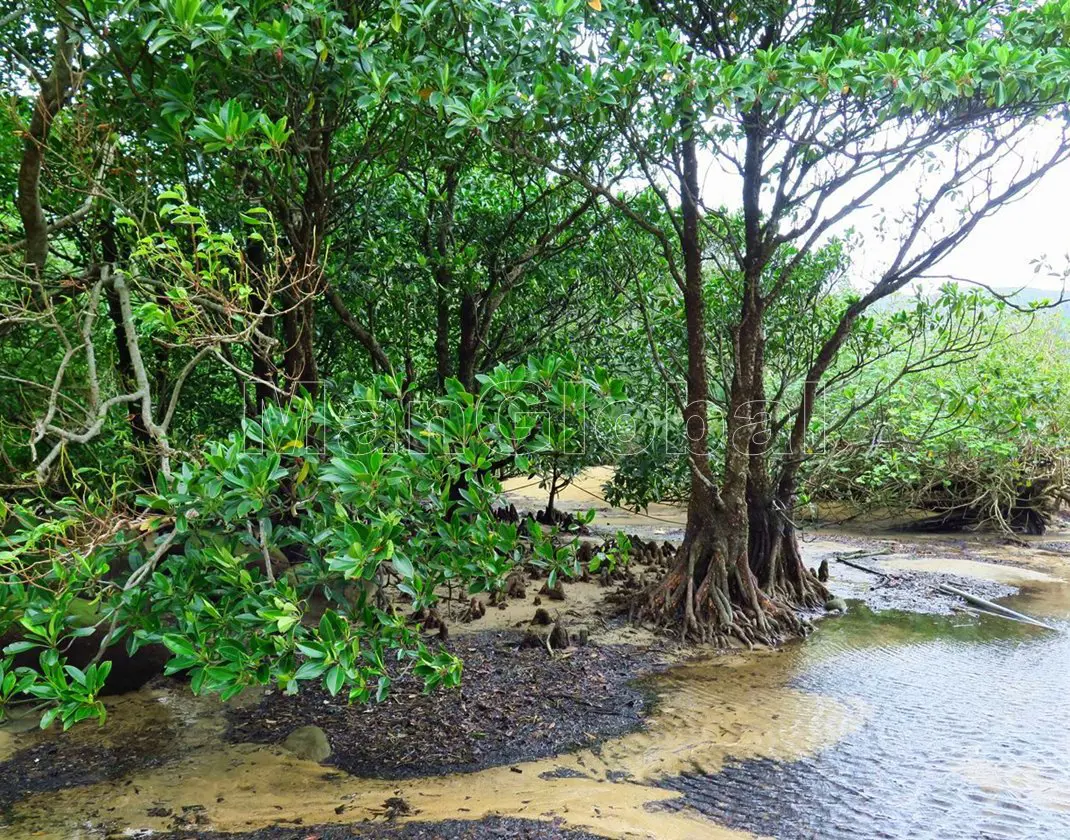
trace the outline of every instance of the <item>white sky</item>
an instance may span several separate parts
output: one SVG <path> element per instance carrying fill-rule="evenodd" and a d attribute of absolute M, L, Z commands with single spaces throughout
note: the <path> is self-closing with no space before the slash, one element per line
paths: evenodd
<path fill-rule="evenodd" d="M 1000 289 L 1028 287 L 1052 290 L 1057 295 L 1063 285 L 1063 274 L 1070 266 L 1070 161 L 1048 171 L 1030 191 L 980 223 L 960 246 L 934 269 L 933 273 L 952 275 Z M 883 214 L 890 220 L 914 203 L 918 189 L 917 173 L 903 176 L 875 196 L 871 206 L 852 213 L 833 234 L 843 234 L 847 228 L 853 228 L 856 247 L 852 250 L 852 281 L 861 287 L 889 266 L 895 250 L 894 235 L 886 242 L 877 232 L 877 219 Z M 709 162 L 702 184 L 702 191 L 708 206 L 739 207 L 739 173 L 727 173 L 707 154 Z M 1058 133 L 1051 124 L 1039 126 L 1017 149 L 1027 157 L 1051 155 Z M 1043 258 L 1059 276 L 1053 276 L 1047 269 L 1036 274 L 1034 262 Z"/>
<path fill-rule="evenodd" d="M 999 288 L 1015 288 L 1022 286 L 1059 290 L 1062 280 L 1035 273 L 1031 260 L 1045 256 L 1056 270 L 1064 270 L 1070 257 L 1070 164 L 1063 163 L 1045 175 L 1027 196 L 980 223 L 968 239 L 943 263 L 946 273 L 963 276 Z"/>

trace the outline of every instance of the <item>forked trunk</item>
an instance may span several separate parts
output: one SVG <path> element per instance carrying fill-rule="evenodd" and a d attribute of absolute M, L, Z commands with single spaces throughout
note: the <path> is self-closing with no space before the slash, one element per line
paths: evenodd
<path fill-rule="evenodd" d="M 688 354 L 687 399 L 684 414 L 691 479 L 687 526 L 674 569 L 640 597 L 637 616 L 659 625 L 679 627 L 684 638 L 723 645 L 734 639 L 749 644 L 773 644 L 785 637 L 804 633 L 807 625 L 793 610 L 796 605 L 809 603 L 810 576 L 803 566 L 794 533 L 787 533 L 772 504 L 756 504 L 752 476 L 761 453 L 754 450 L 753 442 L 763 431 L 763 360 L 762 305 L 759 295 L 760 262 L 748 270 L 740 321 L 734 337 L 735 366 L 725 430 L 726 440 L 723 476 L 716 482 L 709 464 L 709 391 L 706 364 L 706 330 L 698 197 L 699 183 L 696 147 L 685 121 L 682 145 L 683 175 L 681 181 L 681 246 L 684 258 L 684 296 Z M 798 599 L 777 582 L 783 577 L 799 580 Z M 769 594 L 762 590 L 761 580 L 774 582 Z"/>
<path fill-rule="evenodd" d="M 772 599 L 796 607 L 820 607 L 829 599 L 829 592 L 805 566 L 802 555 L 797 531 L 792 521 L 792 512 L 789 505 L 776 499 L 772 500 L 757 498 L 750 501 L 748 507 L 749 529 L 749 562 L 759 587 Z"/>

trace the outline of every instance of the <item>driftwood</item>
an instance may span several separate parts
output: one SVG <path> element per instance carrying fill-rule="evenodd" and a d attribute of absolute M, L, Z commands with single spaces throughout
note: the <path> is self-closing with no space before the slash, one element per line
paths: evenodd
<path fill-rule="evenodd" d="M 871 552 L 856 552 L 845 555 L 834 555 L 834 559 L 840 562 L 857 569 L 882 578 L 887 576 L 887 573 L 881 571 L 857 562 L 856 559 L 863 559 L 887 555 L 893 553 L 889 548 L 881 551 Z"/>
<path fill-rule="evenodd" d="M 959 597 L 973 605 L 1005 618 L 1019 621 L 1055 631 L 1055 628 L 1029 616 L 975 595 L 948 584 L 942 583 L 936 587 L 941 592 Z"/>

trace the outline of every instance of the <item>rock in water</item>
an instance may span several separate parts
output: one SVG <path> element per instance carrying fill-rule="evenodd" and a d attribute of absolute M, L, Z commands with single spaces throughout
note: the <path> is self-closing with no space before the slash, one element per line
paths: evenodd
<path fill-rule="evenodd" d="M 322 762 L 331 755 L 331 747 L 323 730 L 316 726 L 309 725 L 293 730 L 283 743 L 283 747 L 300 759 Z"/>
<path fill-rule="evenodd" d="M 836 611 L 843 612 L 847 612 L 847 603 L 842 599 L 834 596 L 825 602 L 825 609 L 830 612 Z"/>

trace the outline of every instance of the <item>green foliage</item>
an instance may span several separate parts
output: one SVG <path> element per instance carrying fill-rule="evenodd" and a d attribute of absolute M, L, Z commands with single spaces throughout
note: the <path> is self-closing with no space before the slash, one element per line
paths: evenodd
<path fill-rule="evenodd" d="M 915 208 L 915 219 L 981 216 L 1017 195 L 991 186 L 1015 137 L 1046 116 L 1061 117 L 1070 93 L 1067 3 L 825 5 L 476 0 L 415 2 L 104 0 L 68 5 L 33 0 L 2 24 L 0 76 L 14 95 L 3 115 L 0 277 L 0 629 L 10 654 L 0 664 L 0 706 L 27 696 L 47 706 L 45 724 L 103 715 L 99 694 L 109 675 L 103 655 L 78 668 L 66 656 L 77 642 L 163 646 L 195 690 L 231 696 L 253 682 L 295 691 L 308 680 L 358 701 L 383 696 L 398 669 L 417 673 L 428 687 L 456 684 L 462 665 L 447 652 L 430 649 L 397 606 L 431 607 L 444 590 L 492 591 L 521 558 L 545 567 L 552 582 L 579 569 L 557 529 L 521 532 L 493 516 L 501 476 L 537 473 L 555 493 L 586 465 L 617 462 L 610 499 L 635 504 L 685 496 L 691 477 L 679 407 L 688 388 L 679 191 L 673 193 L 684 140 L 743 174 L 751 205 L 738 214 L 721 195 L 698 213 L 706 324 L 711 478 L 719 480 L 730 445 L 717 422 L 730 415 L 741 312 L 759 298 L 762 366 L 750 446 L 756 475 L 789 477 L 802 457 L 802 496 L 946 508 L 976 503 L 999 517 L 1036 483 L 1060 487 L 1066 423 L 1060 351 L 1012 352 L 998 313 L 954 288 L 881 311 L 851 282 L 846 243 L 828 238 L 870 179 L 915 163 L 931 175 L 935 198 Z M 70 36 L 77 73 L 44 137 L 24 142 L 61 33 Z M 24 194 L 41 195 L 50 259 L 37 277 L 23 258 Z M 942 259 L 958 240 L 911 252 L 936 231 L 913 230 L 885 290 Z M 21 163 L 42 152 L 41 183 L 15 192 Z M 824 345 L 844 324 L 847 340 L 809 384 Z M 590 566 L 623 563 L 630 548 L 622 536 Z M 935 175 L 943 149 L 964 168 L 944 184 Z M 755 136 L 757 159 L 745 165 L 731 157 Z M 623 404 L 622 380 L 640 405 Z M 798 417 L 804 443 L 789 443 Z"/>
<path fill-rule="evenodd" d="M 807 483 L 808 493 L 817 502 L 846 502 L 855 513 L 874 509 L 890 516 L 920 511 L 962 516 L 967 524 L 1008 529 L 1028 526 L 1021 517 L 1027 510 L 1043 517 L 1060 505 L 1066 492 L 1070 397 L 1067 393 L 1067 338 L 1064 324 L 1050 317 L 1034 325 L 1022 314 L 1006 324 L 987 327 L 992 345 L 976 354 L 903 381 L 876 402 L 855 413 L 817 447 Z M 898 354 L 887 357 L 867 371 L 860 388 L 891 375 L 903 359 Z M 840 408 L 851 394 L 839 394 Z"/>
<path fill-rule="evenodd" d="M 413 406 L 399 382 L 388 377 L 356 392 L 343 408 L 299 399 L 286 408 L 271 407 L 224 441 L 206 445 L 200 458 L 184 463 L 140 501 L 149 514 L 140 520 L 142 534 L 125 527 L 83 550 L 87 522 L 37 518 L 24 507 L 16 511 L 17 527 L 0 541 L 4 590 L 0 634 L 10 639 L 7 654 L 40 651 L 39 668 L 16 668 L 17 691 L 49 702 L 67 726 L 103 710 L 96 698 L 108 673 L 106 663 L 78 670 L 65 659 L 65 642 L 102 631 L 108 646 L 124 640 L 129 652 L 159 642 L 173 654 L 167 673 L 188 672 L 194 692 L 213 691 L 227 699 L 253 683 L 275 683 L 292 693 L 305 681 L 319 680 L 332 695 L 346 689 L 350 701 L 383 697 L 389 688 L 392 659 L 421 676 L 427 688 L 458 683 L 461 664 L 453 655 L 428 649 L 393 599 L 400 597 L 414 609 L 434 606 L 445 586 L 466 588 L 471 593 L 492 590 L 526 553 L 516 526 L 500 522 L 493 512 L 500 493 L 497 472 L 529 468 L 531 461 L 568 446 L 574 438 L 561 417 L 583 422 L 609 395 L 573 361 L 557 359 L 492 370 L 474 395 L 451 380 L 446 394 Z M 576 573 L 572 547 L 555 545 L 540 532 L 532 534 L 534 560 L 553 576 Z M 75 604 L 94 604 L 94 620 L 86 627 Z"/>

